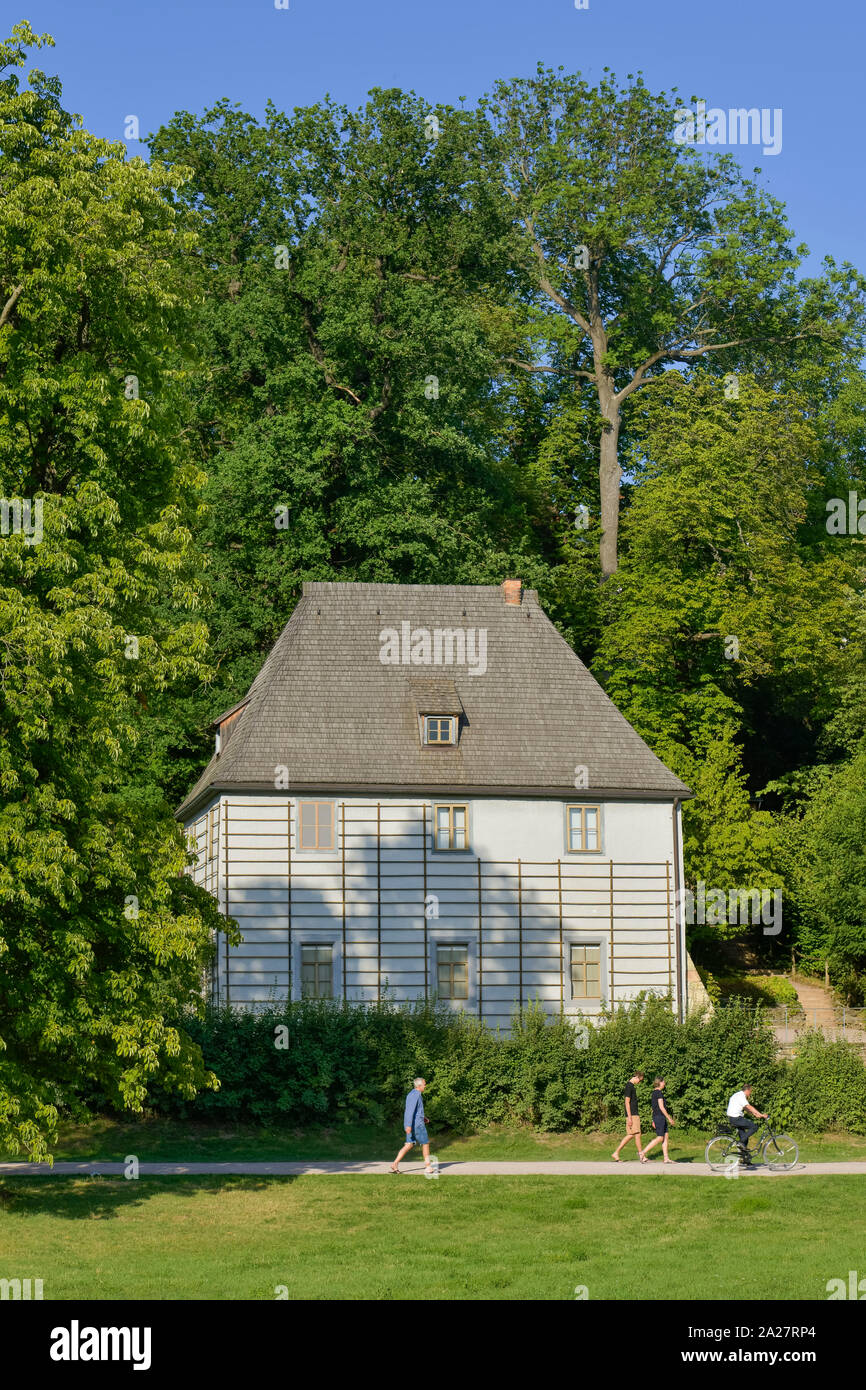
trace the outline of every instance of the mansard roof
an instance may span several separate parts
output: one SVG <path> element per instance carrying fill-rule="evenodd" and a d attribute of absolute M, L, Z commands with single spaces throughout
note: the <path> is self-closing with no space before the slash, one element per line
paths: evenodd
<path fill-rule="evenodd" d="M 536 591 L 504 586 L 453 586 L 310 582 L 245 698 L 230 711 L 230 732 L 177 812 L 185 817 L 216 792 L 272 792 L 282 786 L 290 791 L 352 794 L 574 796 L 578 768 L 581 800 L 594 795 L 666 800 L 691 794 L 628 723 L 543 612 Z M 460 717 L 457 746 L 424 747 L 419 733 L 419 714 L 454 713 Z"/>

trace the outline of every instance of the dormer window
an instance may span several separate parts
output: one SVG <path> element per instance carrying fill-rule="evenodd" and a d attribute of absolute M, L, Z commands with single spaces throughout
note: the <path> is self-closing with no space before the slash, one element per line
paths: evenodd
<path fill-rule="evenodd" d="M 215 731 L 215 751 L 217 755 L 224 751 L 227 741 L 238 722 L 249 701 L 249 696 L 238 704 L 219 716 L 213 723 Z"/>
<path fill-rule="evenodd" d="M 454 745 L 457 740 L 457 717 L 452 715 L 424 715 L 423 720 L 423 737 L 425 745 L 438 746 Z"/>
<path fill-rule="evenodd" d="M 417 716 L 418 737 L 422 747 L 433 748 L 456 748 L 461 736 L 461 725 L 468 725 L 463 704 L 452 679 L 439 676 L 411 677 L 408 682 L 409 691 Z"/>

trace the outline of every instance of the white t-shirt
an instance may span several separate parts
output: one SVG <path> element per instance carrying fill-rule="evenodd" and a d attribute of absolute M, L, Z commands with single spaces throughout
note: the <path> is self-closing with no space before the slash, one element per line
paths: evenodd
<path fill-rule="evenodd" d="M 727 1108 L 727 1116 L 730 1118 L 742 1118 L 745 1108 L 750 1102 L 745 1092 L 741 1090 L 733 1094 L 729 1100 Z"/>

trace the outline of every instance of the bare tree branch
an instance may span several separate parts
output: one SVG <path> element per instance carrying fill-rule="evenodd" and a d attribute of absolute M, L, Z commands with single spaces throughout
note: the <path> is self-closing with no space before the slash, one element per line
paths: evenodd
<path fill-rule="evenodd" d="M 309 303 L 296 291 L 292 291 L 301 308 L 303 322 L 311 355 L 323 371 L 326 383 L 331 388 L 346 394 L 358 405 L 362 404 L 361 398 L 348 387 L 338 383 L 329 369 L 327 365 L 325 354 L 316 336 L 312 322 Z"/>
<path fill-rule="evenodd" d="M 648 358 L 636 371 L 633 377 L 617 394 L 615 401 L 618 405 L 643 383 L 648 370 L 659 362 L 665 360 L 671 362 L 685 362 L 697 359 L 711 352 L 724 350 L 759 341 L 768 341 L 759 334 L 751 337 L 740 338 L 721 343 L 705 344 L 695 348 L 687 349 L 681 346 L 688 338 L 684 338 L 659 350 Z M 808 327 L 800 332 L 777 340 L 768 340 L 775 342 L 792 342 L 809 336 L 810 329 Z"/>
<path fill-rule="evenodd" d="M 17 301 L 23 292 L 24 288 L 24 283 L 15 286 L 0 315 L 0 328 L 6 323 Z"/>
<path fill-rule="evenodd" d="M 386 373 L 383 378 L 380 401 L 376 406 L 371 408 L 368 412 L 370 421 L 373 422 L 385 411 L 390 403 L 392 396 L 392 386 L 390 377 Z"/>
<path fill-rule="evenodd" d="M 539 284 L 544 291 L 572 320 L 578 324 L 587 337 L 591 337 L 589 324 L 580 312 L 561 292 L 556 290 L 550 281 L 546 273 L 547 263 L 543 249 L 538 240 L 534 224 L 530 217 L 523 217 L 523 223 L 531 238 L 533 247 L 540 270 Z"/>
<path fill-rule="evenodd" d="M 521 368 L 529 373 L 542 373 L 565 374 L 586 379 L 595 382 L 595 373 L 563 367 L 534 365 L 526 363 L 512 357 L 504 357 L 502 361 Z"/>

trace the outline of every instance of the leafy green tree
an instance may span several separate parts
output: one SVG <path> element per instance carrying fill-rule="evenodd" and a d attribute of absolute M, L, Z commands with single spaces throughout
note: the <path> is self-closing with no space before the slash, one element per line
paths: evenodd
<path fill-rule="evenodd" d="M 825 770 L 813 780 L 812 790 L 799 812 L 792 814 L 785 824 L 785 847 L 797 913 L 796 922 L 797 950 L 804 966 L 820 973 L 829 962 L 831 980 L 852 1003 L 864 1003 L 866 963 L 866 743 L 847 763 Z"/>
<path fill-rule="evenodd" d="M 59 1109 L 88 1097 L 140 1111 L 155 1078 L 188 1094 L 214 1082 L 182 1027 L 183 1012 L 196 1007 L 216 909 L 211 899 L 182 877 L 186 849 L 164 803 L 130 781 L 146 701 L 178 679 L 204 675 L 205 632 L 195 613 L 201 588 L 189 532 L 200 480 L 183 452 L 176 386 L 162 371 L 185 327 L 184 254 L 190 243 L 166 196 L 179 177 L 169 168 L 126 159 L 123 147 L 94 138 L 62 107 L 59 81 L 36 70 L 19 82 L 28 47 L 48 44 L 23 23 L 0 48 L 0 274 L 0 489 L 4 498 L 0 556 L 0 1036 L 0 1145 L 45 1155 Z"/>
<path fill-rule="evenodd" d="M 481 105 L 495 136 L 482 155 L 484 192 L 498 185 L 511 211 L 523 317 L 509 361 L 516 370 L 559 376 L 592 409 L 597 423 L 601 574 L 605 579 L 616 571 L 622 475 L 620 440 L 625 408 L 640 389 L 674 366 L 716 361 L 713 371 L 735 372 L 765 359 L 774 344 L 804 336 L 839 337 L 832 323 L 840 311 L 827 285 L 816 282 L 806 301 L 793 278 L 802 248 L 792 249 L 782 205 L 742 173 L 731 155 L 707 157 L 703 150 L 674 142 L 676 94 L 650 93 L 639 76 L 621 87 L 607 69 L 598 84 L 539 66 L 536 76 L 498 83 Z"/>
<path fill-rule="evenodd" d="M 811 491 L 822 486 L 809 467 L 815 437 L 796 400 L 769 391 L 743 377 L 738 400 L 727 400 L 712 382 L 688 383 L 673 375 L 646 392 L 636 425 L 633 483 L 623 525 L 624 557 L 614 584 L 604 588 L 606 624 L 595 664 L 612 698 L 663 759 L 692 787 L 696 798 L 685 806 L 684 831 L 688 878 L 731 887 L 778 886 L 783 878 L 777 819 L 752 801 L 770 773 L 786 773 L 804 761 L 809 719 L 820 726 L 833 711 L 855 617 L 850 588 L 851 555 L 832 546 L 826 532 L 817 542 L 808 525 Z M 746 756 L 770 729 L 780 730 L 784 714 L 789 736 L 766 755 L 760 782 L 753 781 L 754 759 Z M 815 757 L 814 730 L 808 756 Z"/>
<path fill-rule="evenodd" d="M 552 510 L 534 454 L 546 422 L 543 403 L 517 401 L 490 345 L 494 288 L 508 277 L 507 234 L 494 204 L 468 208 L 465 184 L 485 128 L 474 114 L 428 105 L 397 91 L 375 91 L 357 112 L 329 102 L 285 116 L 269 105 L 263 125 L 223 101 L 200 117 L 181 112 L 150 140 L 155 157 L 187 166 L 192 175 L 177 195 L 201 237 L 188 269 L 203 298 L 196 334 L 201 364 L 188 382 L 198 459 L 208 476 L 201 543 L 210 560 L 209 618 L 219 675 L 210 691 L 190 689 L 189 700 L 200 726 L 242 696 L 292 609 L 305 579 L 430 583 L 496 583 L 514 573 L 547 594 L 565 628 L 575 624 L 578 607 L 558 515 Z M 169 712 L 171 725 L 189 717 Z"/>

